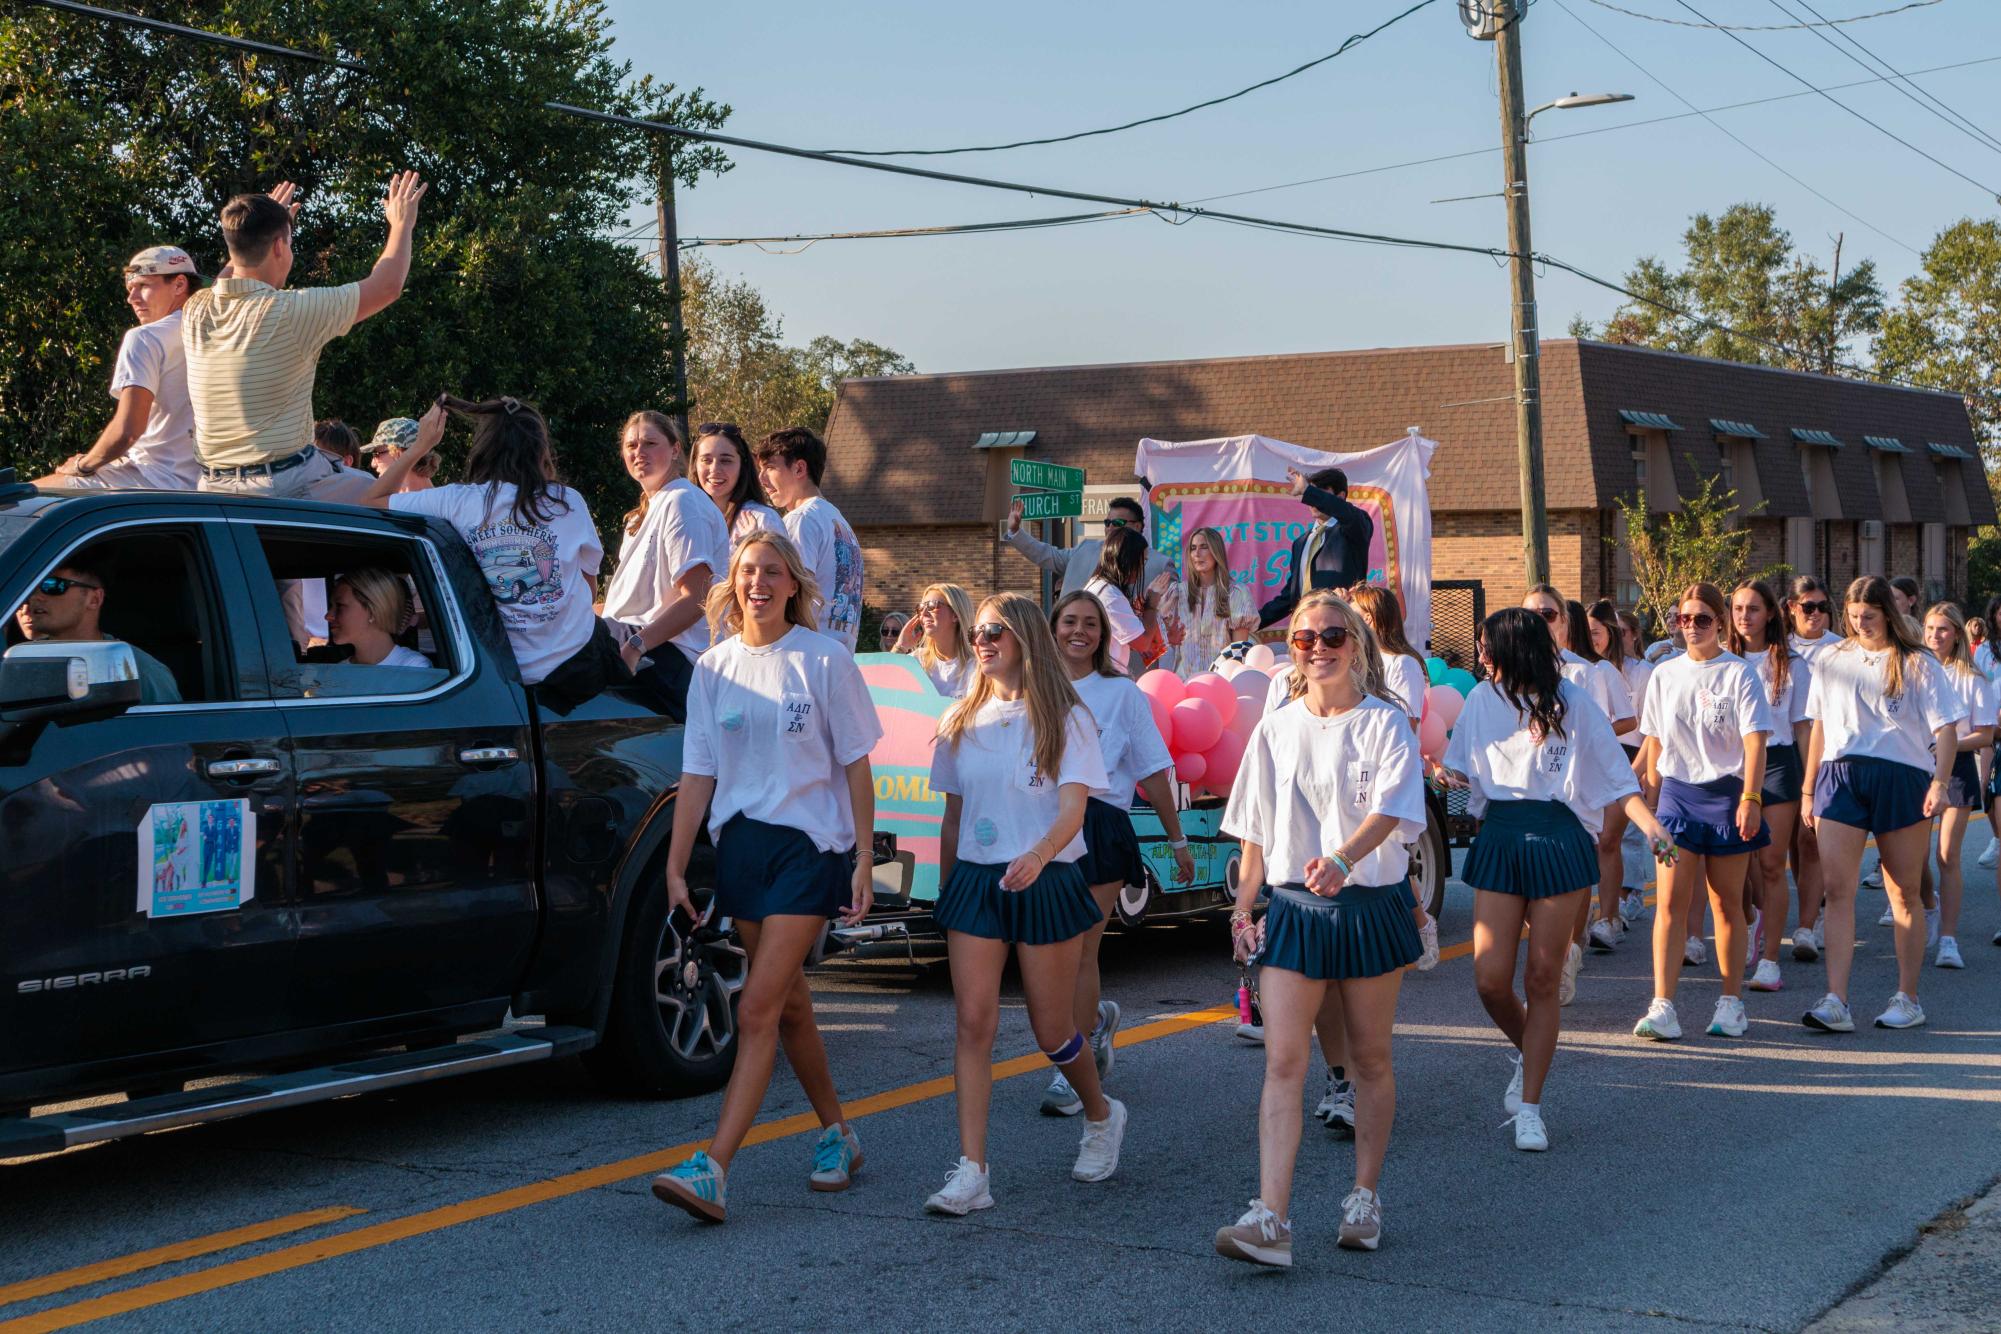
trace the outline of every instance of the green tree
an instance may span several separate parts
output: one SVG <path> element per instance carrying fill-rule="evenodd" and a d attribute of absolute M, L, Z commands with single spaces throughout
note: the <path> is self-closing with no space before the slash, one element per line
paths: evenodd
<path fill-rule="evenodd" d="M 1843 348 L 1872 334 L 1883 322 L 1883 293 L 1871 260 L 1835 273 L 1795 251 L 1790 235 L 1777 226 L 1774 210 L 1761 204 L 1736 204 L 1716 218 L 1699 212 L 1684 234 L 1685 265 L 1677 271 L 1655 257 L 1643 257 L 1626 276 L 1624 285 L 1650 300 L 1628 301 L 1599 329 L 1579 318 L 1570 327 L 1574 335 L 1755 364 L 1831 373 L 1837 370 Z M 1839 268 L 1841 246 L 1837 240 L 1833 263 Z"/>
<path fill-rule="evenodd" d="M 14 9 L 0 23 L 0 172 L 11 184 L 0 209 L 0 341 L 0 461 L 37 472 L 88 443 L 107 411 L 106 366 L 125 324 L 119 266 L 141 244 L 180 243 L 212 274 L 223 258 L 215 217 L 228 196 L 290 178 L 301 186 L 295 284 L 350 282 L 365 273 L 382 245 L 381 192 L 392 169 L 415 167 L 433 184 L 423 208 L 410 284 L 399 304 L 329 347 L 319 366 L 316 409 L 368 430 L 379 417 L 413 413 L 441 389 L 474 398 L 507 392 L 538 401 L 549 418 L 566 473 L 600 517 L 624 509 L 630 487 L 616 458 L 615 429 L 629 411 L 669 400 L 665 296 L 636 253 L 607 235 L 651 189 L 652 137 L 542 110 L 545 99 L 707 128 L 721 124 L 730 108 L 634 73 L 610 55 L 611 29 L 598 0 L 158 0 L 148 15 L 355 60 L 371 74 L 247 54 L 77 17 Z M 674 157 L 681 187 L 729 165 L 715 150 L 682 148 Z"/>
<path fill-rule="evenodd" d="M 1656 626 L 1669 626 L 1682 590 L 1701 581 L 1727 590 L 1745 575 L 1751 534 L 1741 521 L 1734 490 L 1718 490 L 1718 477 L 1704 474 L 1700 493 L 1683 498 L 1679 510 L 1651 513 L 1643 497 L 1622 495 L 1615 498 L 1624 520 L 1624 537 L 1606 542 L 1624 545 L 1629 553 L 1633 580 L 1640 589 L 1638 608 L 1650 616 Z"/>
<path fill-rule="evenodd" d="M 1901 304 L 1885 318 L 1878 346 L 1879 366 L 1885 373 L 1923 385 L 1956 390 L 1965 394 L 1966 408 L 1986 448 L 2001 448 L 2001 219 L 1963 219 L 1944 229 L 1924 252 L 1920 269 L 1901 284 Z"/>

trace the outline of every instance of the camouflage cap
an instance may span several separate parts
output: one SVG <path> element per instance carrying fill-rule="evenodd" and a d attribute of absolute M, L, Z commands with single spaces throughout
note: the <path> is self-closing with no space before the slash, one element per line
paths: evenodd
<path fill-rule="evenodd" d="M 416 441 L 419 433 L 419 423 L 414 419 L 403 417 L 385 419 L 378 424 L 372 437 L 359 451 L 364 455 L 374 454 L 390 447 L 399 451 L 410 449 Z"/>

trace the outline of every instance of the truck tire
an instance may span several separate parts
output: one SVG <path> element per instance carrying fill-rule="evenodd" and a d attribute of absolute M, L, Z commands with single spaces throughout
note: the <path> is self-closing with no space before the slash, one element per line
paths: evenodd
<path fill-rule="evenodd" d="M 748 956 L 733 932 L 726 935 L 704 927 L 687 940 L 669 911 L 663 873 L 650 866 L 638 887 L 616 970 L 613 995 L 603 1040 L 584 1057 L 594 1077 L 616 1091 L 647 1096 L 683 1096 L 712 1091 L 726 1084 L 735 1063 L 736 1007 L 748 970 Z"/>
<path fill-rule="evenodd" d="M 1428 818 L 1425 831 L 1418 841 L 1410 846 L 1411 867 L 1410 873 L 1416 884 L 1418 898 L 1423 902 L 1429 915 L 1436 919 L 1441 916 L 1445 894 L 1445 885 L 1450 869 L 1450 853 L 1441 812 L 1435 805 L 1427 803 Z"/>

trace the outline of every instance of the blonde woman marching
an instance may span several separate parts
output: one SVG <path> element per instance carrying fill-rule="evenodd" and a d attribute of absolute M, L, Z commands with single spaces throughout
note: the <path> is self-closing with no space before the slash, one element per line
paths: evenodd
<path fill-rule="evenodd" d="M 1374 639 L 1358 612 L 1331 590 L 1317 590 L 1303 597 L 1291 615 L 1293 705 L 1265 714 L 1251 733 L 1222 828 L 1242 841 L 1239 895 L 1231 926 L 1237 960 L 1262 959 L 1261 994 L 1267 1064 L 1259 1120 L 1259 1195 L 1235 1225 L 1218 1230 L 1214 1245 L 1226 1258 L 1289 1267 L 1292 1247 L 1289 1203 L 1302 1123 L 1301 1102 L 1316 1016 L 1329 989 L 1341 992 L 1347 1065 L 1357 1084 L 1355 1177 L 1343 1207 L 1337 1242 L 1345 1248 L 1375 1250 L 1384 1227 L 1378 1185 L 1396 1107 L 1390 1039 L 1403 968 L 1417 960 L 1422 949 L 1409 909 L 1407 843 L 1421 836 L 1426 820 L 1422 759 L 1403 708 L 1366 689 Z M 1268 883 L 1272 905 L 1260 926 L 1252 925 L 1251 906 Z"/>
<path fill-rule="evenodd" d="M 961 1154 L 944 1187 L 925 1202 L 930 1212 L 960 1215 L 993 1206 L 986 1144 L 1001 977 L 1010 952 L 1017 955 L 1030 1023 L 1039 1047 L 1079 1095 L 1086 1121 L 1072 1177 L 1102 1182 L 1115 1172 L 1128 1115 L 1124 1104 L 1104 1097 L 1093 1056 L 1073 1010 L 1085 936 L 1102 918 L 1078 865 L 1085 852 L 1082 832 L 1089 793 L 1106 791 L 1108 780 L 1092 716 L 1070 684 L 1038 604 L 1021 594 L 1003 593 L 981 603 L 971 635 L 980 668 L 970 690 L 941 720 L 929 783 L 946 798 L 935 922 L 946 933 L 957 1020 L 955 1083 Z"/>
<path fill-rule="evenodd" d="M 973 611 L 968 593 L 957 584 L 943 583 L 927 586 L 920 598 L 917 616 L 904 623 L 893 651 L 912 655 L 941 694 L 956 698 L 964 695 L 977 671 L 969 637 Z"/>
<path fill-rule="evenodd" d="M 756 529 L 735 545 L 724 580 L 709 593 L 709 626 L 719 642 L 696 662 L 689 690 L 682 787 L 677 799 L 666 872 L 670 910 L 696 917 L 686 874 L 705 812 L 716 851 L 716 915 L 733 918 L 750 955 L 750 970 L 738 1003 L 736 1059 L 712 1144 L 653 1181 L 654 1195 L 707 1222 L 725 1219 L 726 1175 L 767 1091 L 780 1043 L 822 1126 L 808 1183 L 817 1191 L 844 1190 L 863 1161 L 860 1143 L 846 1122 L 815 1021 L 803 964 L 832 916 L 855 925 L 871 907 L 873 874 L 870 858 L 856 858 L 857 834 L 874 828 L 874 792 L 869 753 L 883 733 L 859 669 L 843 642 L 817 632 L 812 612 L 817 589 L 794 544 L 782 534 Z"/>
<path fill-rule="evenodd" d="M 1803 779 L 1812 797 L 1802 822 L 1818 838 L 1826 893 L 1823 921 L 1829 993 L 1802 1018 L 1807 1027 L 1826 1032 L 1853 1032 L 1854 1021 L 1846 999 L 1853 961 L 1856 893 L 1864 842 L 1874 834 L 1894 915 L 1899 988 L 1875 1024 L 1888 1028 L 1912 1028 L 1926 1021 L 1916 995 L 1927 937 L 1919 900 L 1919 872 L 1927 854 L 1930 820 L 1945 808 L 1957 753 L 1957 725 L 1966 711 L 1938 665 L 1913 639 L 1908 619 L 1897 612 L 1887 580 L 1872 575 L 1852 581 L 1845 593 L 1847 637 L 1816 657 L 1807 710 L 1814 722 Z"/>
<path fill-rule="evenodd" d="M 1771 842 L 1763 815 L 1766 741 L 1776 724 L 1755 669 L 1722 646 L 1729 619 L 1721 592 L 1707 583 L 1686 587 L 1678 602 L 1677 621 L 1687 651 L 1660 664 L 1650 680 L 1641 730 L 1654 744 L 1653 769 L 1661 776 L 1657 818 L 1682 855 L 1662 860 L 1659 876 L 1663 891 L 1653 930 L 1654 998 L 1633 1031 L 1639 1037 L 1668 1042 L 1682 1036 L 1674 1001 L 1681 969 L 1690 903 L 1706 889 L 1717 926 L 1717 954 L 1723 989 L 1707 1031 L 1712 1036 L 1741 1037 L 1749 1027 L 1740 992 L 1746 954 L 1743 894 L 1751 855 Z"/>
<path fill-rule="evenodd" d="M 1923 631 L 1926 645 L 1943 669 L 1944 680 L 1968 715 L 1957 722 L 1957 751 L 1943 809 L 1938 815 L 1938 891 L 1940 922 L 1935 967 L 1953 969 L 1965 967 L 1955 937 L 1964 891 L 1963 849 L 1970 818 L 1985 807 L 1976 754 L 1994 741 L 1997 707 L 1995 688 L 1974 665 L 1969 649 L 1963 614 L 1956 604 L 1941 601 L 1924 613 Z"/>
<path fill-rule="evenodd" d="M 1168 623 L 1168 639 L 1177 646 L 1175 671 L 1184 680 L 1211 671 L 1219 655 L 1230 643 L 1250 637 L 1257 629 L 1258 615 L 1247 587 L 1233 582 L 1226 545 L 1219 529 L 1207 527 L 1194 530 L 1184 541 L 1182 582 L 1169 589 L 1163 617 Z"/>
<path fill-rule="evenodd" d="M 1078 590 L 1059 599 L 1049 619 L 1068 678 L 1093 717 L 1108 776 L 1108 791 L 1088 798 L 1084 823 L 1085 855 L 1078 865 L 1102 919 L 1085 934 L 1077 981 L 1075 1012 L 1079 1030 L 1087 1033 L 1100 1082 L 1109 1077 L 1115 1058 L 1114 1038 L 1122 1015 L 1117 1002 L 1102 998 L 1098 956 L 1107 919 L 1124 886 L 1143 884 L 1146 874 L 1130 813 L 1132 793 L 1137 786 L 1158 815 L 1176 863 L 1176 883 L 1190 883 L 1194 869 L 1188 842 L 1182 831 L 1170 778 L 1171 756 L 1155 722 L 1147 699 L 1133 680 L 1110 667 L 1106 613 L 1094 595 Z M 1041 1106 L 1046 1114 L 1069 1116 L 1082 1111 L 1081 1100 L 1059 1070 L 1046 1091 Z"/>

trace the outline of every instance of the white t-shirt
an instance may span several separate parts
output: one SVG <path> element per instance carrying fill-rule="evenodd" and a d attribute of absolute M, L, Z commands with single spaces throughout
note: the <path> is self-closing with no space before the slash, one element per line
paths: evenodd
<path fill-rule="evenodd" d="M 1145 634 L 1144 624 L 1123 592 L 1100 577 L 1094 576 L 1086 581 L 1082 590 L 1095 596 L 1105 607 L 1108 623 L 1105 628 L 1107 637 L 1106 648 L 1112 666 L 1121 673 L 1128 671 L 1131 657 L 1131 645 Z"/>
<path fill-rule="evenodd" d="M 401 645 L 393 645 L 389 651 L 377 666 L 402 668 L 431 669 L 435 666 L 430 659 L 417 651 Z"/>
<path fill-rule="evenodd" d="M 1424 695 L 1429 685 L 1428 675 L 1422 661 L 1407 654 L 1395 653 L 1385 655 L 1379 654 L 1379 660 L 1388 689 L 1404 703 L 1406 715 L 1414 719 L 1422 717 Z"/>
<path fill-rule="evenodd" d="M 1291 702 L 1290 693 L 1290 678 L 1291 670 L 1288 665 L 1281 664 L 1271 675 L 1267 691 L 1265 713 L 1273 712 Z"/>
<path fill-rule="evenodd" d="M 1060 769 L 1053 782 L 1037 769 L 1026 699 L 1011 701 L 988 700 L 955 743 L 939 740 L 934 747 L 930 784 L 934 791 L 961 797 L 957 857 L 970 863 L 1007 865 L 1047 835 L 1061 811 L 1060 787 L 1077 782 L 1093 793 L 1107 792 L 1108 779 L 1091 712 L 1079 704 L 1066 721 L 1066 740 Z M 1085 846 L 1081 829 L 1051 860 L 1072 863 L 1083 857 Z"/>
<path fill-rule="evenodd" d="M 1823 730 L 1823 761 L 1856 757 L 1875 757 L 1930 772 L 1934 768 L 1933 735 L 1938 727 L 1962 719 L 1966 707 L 1945 679 L 1943 670 L 1928 653 L 1914 652 L 1905 660 L 1903 690 L 1898 699 L 1885 697 L 1885 671 L 1890 650 L 1867 652 L 1857 642 L 1845 640 L 1816 659 L 1807 702 L 1807 716 L 1818 722 Z"/>
<path fill-rule="evenodd" d="M 1812 677 L 1811 661 L 1788 647 L 1787 687 L 1774 699 L 1771 654 L 1761 650 L 1747 659 L 1758 676 L 1761 694 L 1771 712 L 1773 727 L 1769 735 L 1768 746 L 1797 745 L 1793 724 L 1807 720 L 1806 705 Z"/>
<path fill-rule="evenodd" d="M 157 321 L 128 329 L 121 340 L 109 389 L 114 400 L 128 387 L 144 388 L 154 396 L 145 427 L 124 456 L 149 484 L 160 489 L 196 489 L 202 479 L 194 448 L 195 420 L 189 394 L 181 332 L 182 312 L 177 310 Z"/>
<path fill-rule="evenodd" d="M 1558 687 L 1565 707 L 1562 735 L 1537 740 L 1531 736 L 1526 715 L 1517 711 L 1490 681 L 1482 681 L 1470 692 L 1447 746 L 1443 765 L 1469 779 L 1468 813 L 1479 818 L 1492 800 L 1563 801 L 1595 838 L 1602 828 L 1604 807 L 1638 793 L 1638 784 L 1608 719 L 1582 688 L 1566 680 Z"/>
<path fill-rule="evenodd" d="M 1141 779 L 1171 767 L 1172 757 L 1159 732 L 1147 698 L 1130 678 L 1106 676 L 1094 673 L 1071 682 L 1096 722 L 1100 750 L 1108 775 L 1107 792 L 1096 794 L 1122 809 L 1132 805 L 1134 790 Z"/>
<path fill-rule="evenodd" d="M 1806 658 L 1810 663 L 1816 661 L 1819 656 L 1843 642 L 1842 637 L 1830 632 L 1818 639 L 1809 641 L 1796 635 L 1790 636 L 1789 643 L 1793 651 Z"/>
<path fill-rule="evenodd" d="M 1745 773 L 1744 736 L 1755 733 L 1772 734 L 1775 719 L 1755 670 L 1742 658 L 1724 651 L 1703 662 L 1685 654 L 1659 666 L 1651 679 L 1640 733 L 1660 740 L 1657 770 L 1663 776 L 1695 785 Z"/>
<path fill-rule="evenodd" d="M 820 587 L 820 601 L 815 608 L 821 631 L 843 641 L 853 653 L 857 643 L 864 589 L 864 570 L 861 550 L 850 526 L 836 507 L 822 496 L 813 496 L 792 509 L 782 518 L 786 531 L 800 549 L 807 568 L 815 575 Z"/>
<path fill-rule="evenodd" d="M 1976 730 L 1995 726 L 1997 721 L 1997 692 L 1995 686 L 1977 671 L 1969 675 L 1949 667 L 1941 667 L 1941 673 L 1946 687 L 1953 692 L 1966 714 L 1959 722 L 1956 734 L 1962 741 Z"/>
<path fill-rule="evenodd" d="M 934 659 L 928 666 L 923 666 L 923 670 L 940 694 L 952 698 L 960 698 L 964 696 L 978 671 L 977 660 L 970 657 L 960 660 L 941 658 Z"/>
<path fill-rule="evenodd" d="M 595 633 L 594 582 L 604 554 L 583 496 L 567 487 L 551 487 L 544 507 L 545 519 L 517 525 L 513 516 L 514 485 L 460 483 L 391 495 L 390 509 L 439 517 L 450 523 L 467 542 L 494 597 L 525 684 L 536 684 L 583 648 Z"/>
<path fill-rule="evenodd" d="M 729 537 L 732 545 L 750 532 L 763 529 L 786 534 L 787 528 L 783 518 L 776 510 L 756 502 L 746 502 L 741 505 L 730 528 Z"/>
<path fill-rule="evenodd" d="M 1636 715 L 1643 713 L 1647 689 L 1655 668 L 1654 664 L 1641 657 L 1629 655 L 1620 670 Z M 1633 734 L 1629 733 L 1621 737 L 1622 743 Z"/>
<path fill-rule="evenodd" d="M 652 497 L 637 530 L 623 535 L 617 567 L 606 589 L 603 607 L 606 617 L 637 627 L 651 622 L 669 601 L 679 596 L 676 584 L 698 566 L 707 566 L 714 580 L 722 580 L 728 567 L 729 537 L 720 512 L 706 493 L 684 478 L 675 478 Z M 708 627 L 704 617 L 699 618 L 670 641 L 692 661 L 709 647 Z"/>
<path fill-rule="evenodd" d="M 1405 845 L 1422 837 L 1427 822 L 1422 761 L 1407 716 L 1400 708 L 1366 696 L 1356 707 L 1330 717 L 1317 717 L 1304 705 L 1266 714 L 1253 729 L 1222 821 L 1223 832 L 1264 849 L 1267 884 L 1303 883 L 1308 861 L 1334 853 L 1373 814 L 1389 815 L 1399 822 L 1388 838 L 1355 865 L 1346 882 L 1358 885 L 1394 885 L 1408 876 L 1409 856 Z"/>
<path fill-rule="evenodd" d="M 823 852 L 844 852 L 857 846 L 846 767 L 869 754 L 884 732 L 854 656 L 832 637 L 795 625 L 775 643 L 754 649 L 736 635 L 722 641 L 696 661 L 689 686 L 683 772 L 717 779 L 707 825 L 713 840 L 735 814 L 802 832 Z"/>
<path fill-rule="evenodd" d="M 1614 722 L 1639 716 L 1624 679 L 1617 669 L 1602 660 L 1590 661 L 1567 649 L 1559 653 L 1559 668 L 1563 678 L 1582 687 L 1608 719 Z"/>

